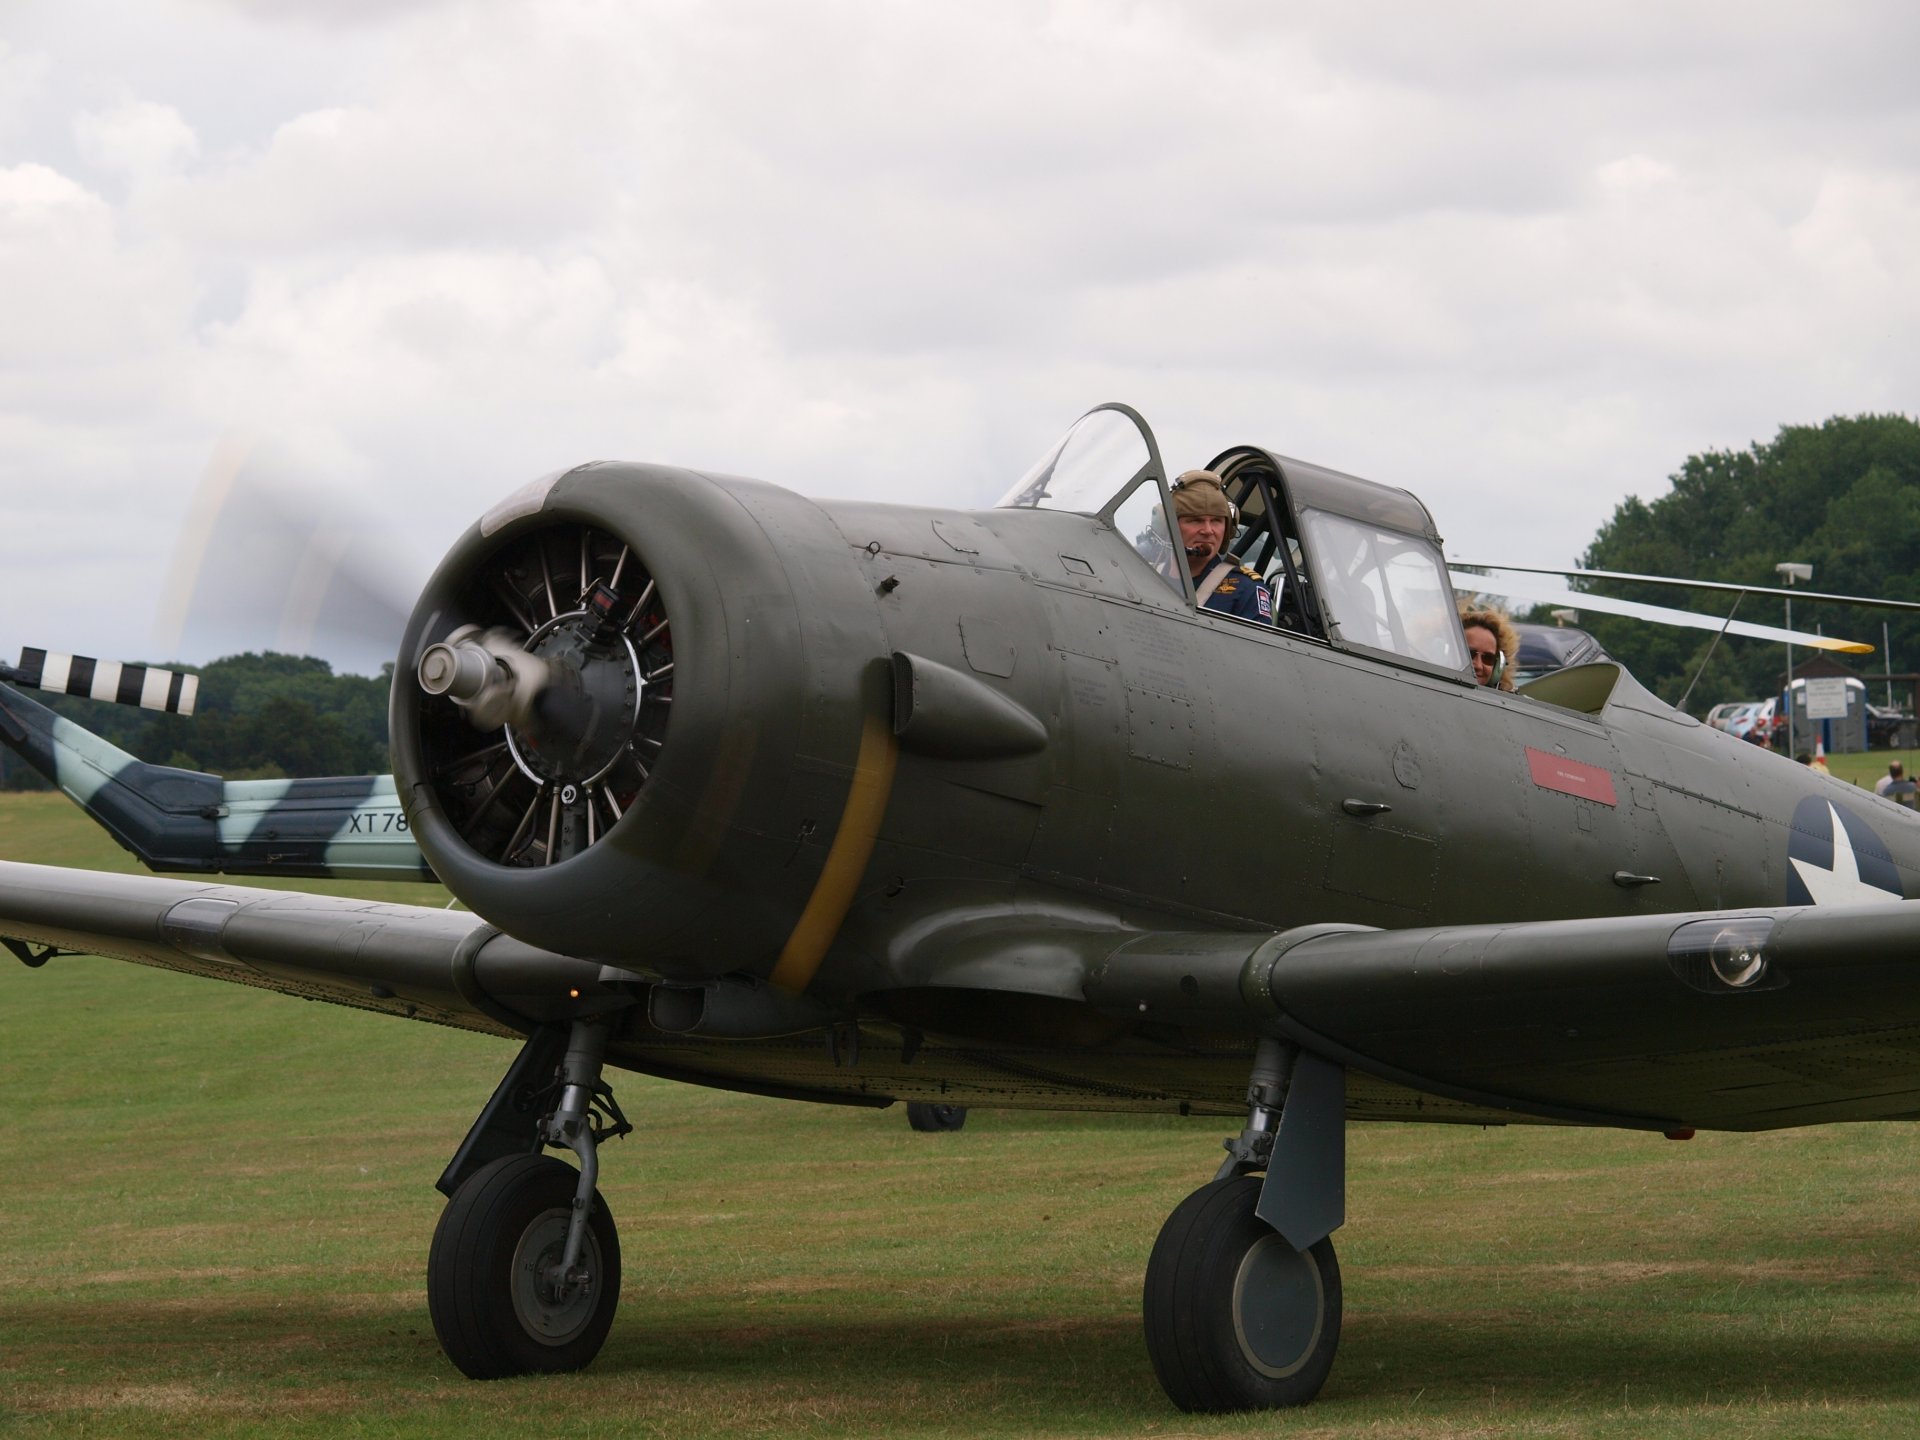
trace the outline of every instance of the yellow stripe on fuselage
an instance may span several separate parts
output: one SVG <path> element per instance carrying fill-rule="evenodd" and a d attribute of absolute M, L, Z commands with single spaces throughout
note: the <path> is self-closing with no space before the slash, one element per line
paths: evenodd
<path fill-rule="evenodd" d="M 812 893 L 770 976 L 773 985 L 797 995 L 810 984 L 854 900 L 856 889 L 872 855 L 891 790 L 899 748 L 888 721 L 875 714 L 865 719 L 852 782 L 829 853 Z"/>

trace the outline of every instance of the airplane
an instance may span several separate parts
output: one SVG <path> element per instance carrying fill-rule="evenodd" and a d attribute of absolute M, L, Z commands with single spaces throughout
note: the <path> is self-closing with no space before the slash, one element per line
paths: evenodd
<path fill-rule="evenodd" d="M 1141 1306 L 1150 1362 L 1173 1405 L 1200 1413 L 1304 1405 L 1322 1389 L 1340 1344 L 1346 1125 L 1364 1120 L 1610 1126 L 1670 1135 L 1920 1116 L 1920 987 L 1909 968 L 1920 933 L 1920 815 L 1735 741 L 1658 701 L 1611 660 L 1566 667 L 1510 693 L 1474 685 L 1437 528 L 1415 495 L 1243 444 L 1211 462 L 1239 507 L 1236 551 L 1277 587 L 1269 624 L 1201 608 L 1177 546 L 1168 477 L 1150 427 L 1125 405 L 1093 409 L 991 510 L 809 500 L 761 482 L 658 465 L 595 463 L 545 476 L 490 508 L 450 551 L 412 610 L 391 695 L 392 799 L 379 798 L 465 912 L 17 864 L 0 865 L 0 942 L 29 965 L 82 951 L 503 1036 L 521 1047 L 437 1182 L 447 1197 L 427 1261 L 428 1310 L 446 1356 L 469 1377 L 579 1370 L 598 1354 L 619 1303 L 620 1240 L 596 1185 L 601 1141 L 630 1129 L 606 1077 L 615 1069 L 799 1100 L 1140 1111 L 1237 1124 L 1213 1177 L 1173 1209 L 1149 1256 Z M 358 816 L 372 798 L 235 791 L 208 775 L 171 799 L 80 767 L 76 783 L 177 819 L 188 863 L 325 873 L 329 839 L 265 836 L 304 801 Z M 85 743 L 36 719 L 18 689 L 0 689 L 0 732 L 20 746 Z M 345 850 L 340 870 L 397 857 Z"/>

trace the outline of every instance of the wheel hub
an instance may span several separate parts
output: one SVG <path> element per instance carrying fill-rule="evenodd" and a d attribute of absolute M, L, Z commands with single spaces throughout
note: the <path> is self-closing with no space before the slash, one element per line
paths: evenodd
<path fill-rule="evenodd" d="M 1270 1379 L 1285 1379 L 1298 1371 L 1312 1355 L 1319 1339 L 1326 1309 L 1319 1271 L 1310 1254 L 1294 1250 L 1276 1234 L 1261 1239 L 1243 1255 L 1234 1282 L 1232 1309 L 1235 1336 L 1249 1365 Z"/>
<path fill-rule="evenodd" d="M 558 1347 L 572 1340 L 592 1321 L 595 1305 L 595 1277 L 599 1272 L 601 1256 L 591 1229 L 583 1238 L 581 1260 L 575 1271 L 586 1278 L 571 1281 L 560 1276 L 559 1267 L 566 1244 L 570 1218 L 569 1210 L 556 1208 L 541 1213 L 527 1226 L 514 1252 L 511 1275 L 511 1294 L 515 1314 L 526 1333 L 541 1343 Z"/>

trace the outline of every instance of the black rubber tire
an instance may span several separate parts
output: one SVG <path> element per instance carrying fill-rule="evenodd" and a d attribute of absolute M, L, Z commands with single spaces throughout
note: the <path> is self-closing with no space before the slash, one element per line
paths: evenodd
<path fill-rule="evenodd" d="M 433 1328 L 447 1357 L 470 1379 L 490 1379 L 525 1373 L 557 1373 L 578 1370 L 593 1360 L 607 1336 L 618 1302 L 621 1275 L 618 1236 L 611 1214 L 596 1189 L 582 1256 L 593 1276 L 586 1292 L 569 1305 L 542 1308 L 530 1289 L 528 1255 L 516 1256 L 524 1241 L 536 1254 L 558 1258 L 580 1173 L 553 1156 L 517 1155 L 493 1161 L 473 1174 L 448 1201 L 434 1233 L 428 1261 L 428 1299 Z"/>
<path fill-rule="evenodd" d="M 953 1105 L 922 1102 L 909 1102 L 906 1107 L 909 1123 L 913 1131 L 927 1133 L 941 1133 L 958 1131 L 965 1125 L 968 1107 Z"/>
<path fill-rule="evenodd" d="M 1342 1311 L 1341 1275 L 1330 1238 L 1321 1240 L 1304 1252 L 1294 1251 L 1254 1213 L 1262 1183 L 1258 1177 L 1242 1176 L 1213 1181 L 1183 1200 L 1164 1224 L 1148 1262 L 1143 1295 L 1146 1341 L 1154 1369 L 1171 1401 L 1182 1411 L 1214 1413 L 1305 1405 L 1318 1394 L 1330 1371 L 1338 1345 Z"/>

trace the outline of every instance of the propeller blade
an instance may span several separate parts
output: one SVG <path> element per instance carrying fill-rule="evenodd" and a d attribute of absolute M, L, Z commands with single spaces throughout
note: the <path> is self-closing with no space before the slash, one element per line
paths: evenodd
<path fill-rule="evenodd" d="M 1600 579 L 1660 585 L 1676 588 L 1771 596 L 1789 599 L 1840 603 L 1863 607 L 1920 612 L 1920 603 L 1886 598 L 1856 596 L 1806 590 L 1658 576 L 1638 573 L 1570 568 L 1530 567 L 1504 564 L 1490 565 L 1454 560 L 1449 564 L 1471 570 L 1487 570 L 1505 573 L 1556 576 L 1574 579 Z M 1581 599 L 1590 598 L 1582 591 Z"/>
<path fill-rule="evenodd" d="M 371 519 L 341 523 L 337 501 L 329 497 L 323 511 L 318 481 L 302 483 L 291 465 L 243 437 L 229 437 L 216 449 L 176 548 L 167 589 L 156 611 L 155 647 L 165 653 L 226 654 L 255 649 L 319 655 L 342 669 L 370 672 L 394 659 L 417 586 L 419 567 L 399 559 Z"/>
<path fill-rule="evenodd" d="M 1455 588 L 1468 592 L 1518 596 L 1541 604 L 1560 605 L 1641 619 L 1649 622 L 1706 630 L 1848 654 L 1869 654 L 1875 649 L 1871 644 L 1745 621 L 1727 621 L 1726 617 L 1614 599 L 1523 580 L 1512 586 L 1493 581 L 1489 575 L 1470 573 L 1456 568 L 1448 571 Z M 1558 571 L 1527 571 L 1519 573 L 1555 575 Z M 1505 567 L 1485 567 L 1498 575 Z"/>

